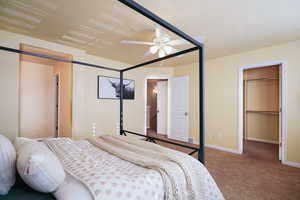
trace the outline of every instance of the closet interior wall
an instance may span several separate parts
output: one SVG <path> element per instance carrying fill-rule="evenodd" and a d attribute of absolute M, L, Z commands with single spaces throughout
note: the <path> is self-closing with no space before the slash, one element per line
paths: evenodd
<path fill-rule="evenodd" d="M 279 81 L 280 65 L 265 67 L 258 68 L 245 70 L 244 73 L 244 138 L 247 140 L 251 140 L 272 143 L 279 143 L 279 124 L 280 102 L 280 86 L 279 88 L 280 79 Z"/>

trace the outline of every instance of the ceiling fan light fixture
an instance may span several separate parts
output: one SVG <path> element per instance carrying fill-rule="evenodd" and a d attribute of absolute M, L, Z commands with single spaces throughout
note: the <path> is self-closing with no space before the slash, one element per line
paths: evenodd
<path fill-rule="evenodd" d="M 160 49 L 159 52 L 159 58 L 165 57 L 166 56 L 166 52 L 162 49 Z"/>
<path fill-rule="evenodd" d="M 160 46 L 154 46 L 150 47 L 150 51 L 153 55 L 154 54 L 158 51 L 159 47 Z"/>
<path fill-rule="evenodd" d="M 173 48 L 169 46 L 164 46 L 163 49 L 166 53 L 167 54 L 169 55 L 170 54 L 173 52 Z"/>

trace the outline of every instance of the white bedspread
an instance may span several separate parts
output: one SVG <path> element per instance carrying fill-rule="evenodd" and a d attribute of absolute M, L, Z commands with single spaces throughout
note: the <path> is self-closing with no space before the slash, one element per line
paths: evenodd
<path fill-rule="evenodd" d="M 102 186 L 100 198 L 97 200 L 114 200 L 118 199 L 127 200 L 164 200 L 164 188 L 163 184 L 162 179 L 159 173 L 153 170 L 143 168 L 119 158 L 98 148 L 86 141 L 81 142 L 77 142 L 78 146 L 89 153 L 93 158 L 101 163 L 98 168 L 99 171 L 102 175 L 99 180 Z"/>
<path fill-rule="evenodd" d="M 75 142 L 69 139 L 56 139 L 53 144 L 63 147 L 66 152 L 70 147 L 71 149 L 65 159 L 59 156 L 66 171 L 83 184 L 95 200 L 165 200 L 165 189 L 161 175 L 155 170 L 144 168 L 117 157 L 98 148 L 87 141 Z M 206 174 L 203 179 L 208 180 L 205 187 L 208 195 L 205 199 L 211 200 L 216 199 L 223 199 L 222 195 L 212 179 L 207 179 Z M 76 167 L 75 163 L 78 163 L 78 159 L 82 159 L 82 163 L 86 162 L 90 163 L 91 168 L 94 174 L 93 176 L 93 180 L 85 178 L 84 175 L 79 175 L 81 174 L 75 171 L 81 167 Z M 52 150 L 59 154 L 60 148 L 54 149 L 52 145 Z M 70 161 L 74 160 L 73 165 Z M 86 173 L 92 173 L 91 171 Z"/>
<path fill-rule="evenodd" d="M 84 159 L 81 161 L 91 161 L 92 165 L 96 164 L 94 169 L 95 177 L 97 180 L 97 184 L 93 184 L 95 180 L 85 180 L 83 176 L 79 177 L 76 171 L 80 167 L 67 166 L 68 162 L 64 162 L 63 158 L 57 154 L 61 150 L 49 147 L 54 151 L 61 161 L 66 171 L 76 179 L 86 186 L 94 200 L 164 200 L 164 188 L 161 176 L 158 172 L 149 169 L 143 168 L 119 158 L 98 148 L 86 141 L 75 142 L 69 139 L 51 139 L 56 146 L 62 146 L 66 149 L 72 148 L 67 154 L 66 159 L 75 160 L 79 158 Z M 91 191 L 90 187 L 96 187 Z M 92 194 L 94 190 L 97 193 Z M 79 156 L 79 154 L 84 155 L 86 156 Z M 60 194 L 60 196 L 64 196 L 64 194 Z M 81 181 L 84 180 L 84 183 Z"/>

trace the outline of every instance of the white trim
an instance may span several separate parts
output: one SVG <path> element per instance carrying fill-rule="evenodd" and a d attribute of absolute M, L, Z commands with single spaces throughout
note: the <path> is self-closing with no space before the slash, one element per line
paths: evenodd
<path fill-rule="evenodd" d="M 150 75 L 145 77 L 145 89 L 144 110 L 144 116 L 145 114 L 144 120 L 145 118 L 144 125 L 144 135 L 147 135 L 147 90 L 148 92 L 147 81 L 149 79 L 167 79 L 168 81 L 168 104 L 167 123 L 167 135 L 169 135 L 170 125 L 169 127 L 170 120 L 170 116 L 169 112 L 170 108 L 169 109 L 170 103 L 170 78 L 171 78 L 170 76 L 162 75 L 163 76 L 157 75 Z"/>
<path fill-rule="evenodd" d="M 237 154 L 241 154 L 243 153 L 239 151 L 234 149 L 227 148 L 214 145 L 210 144 L 205 144 L 205 147 L 207 147 L 223 151 Z"/>
<path fill-rule="evenodd" d="M 275 144 L 279 144 L 279 142 L 277 141 L 263 140 L 265 139 L 254 138 L 248 137 L 247 140 L 261 142 Z"/>
<path fill-rule="evenodd" d="M 282 165 L 283 164 L 294 167 L 299 168 L 300 168 L 300 163 L 299 163 L 288 161 L 284 160 L 286 161 L 282 161 Z"/>
<path fill-rule="evenodd" d="M 243 152 L 243 71 L 246 69 L 263 67 L 275 65 L 280 65 L 281 71 L 281 103 L 281 124 L 282 146 L 282 158 L 281 162 L 283 163 L 287 163 L 286 158 L 286 148 L 287 129 L 286 122 L 286 65 L 286 61 L 273 61 L 275 62 L 270 62 L 259 64 L 244 66 L 240 66 L 238 76 L 239 76 L 238 83 L 238 136 L 238 140 L 239 152 Z"/>

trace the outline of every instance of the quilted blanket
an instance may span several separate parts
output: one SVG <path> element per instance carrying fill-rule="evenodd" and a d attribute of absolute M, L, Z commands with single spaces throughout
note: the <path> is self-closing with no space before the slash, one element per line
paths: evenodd
<path fill-rule="evenodd" d="M 199 200 L 204 199 L 223 199 L 222 195 L 215 183 L 205 168 L 196 160 L 182 153 L 164 148 L 150 143 L 137 140 L 128 139 L 125 137 L 105 136 L 80 143 L 64 138 L 45 141 L 49 148 L 54 151 L 61 161 L 66 171 L 87 187 L 95 200 L 126 199 L 130 200 L 137 199 L 151 199 L 155 200 L 172 199 L 188 200 L 191 199 Z"/>

